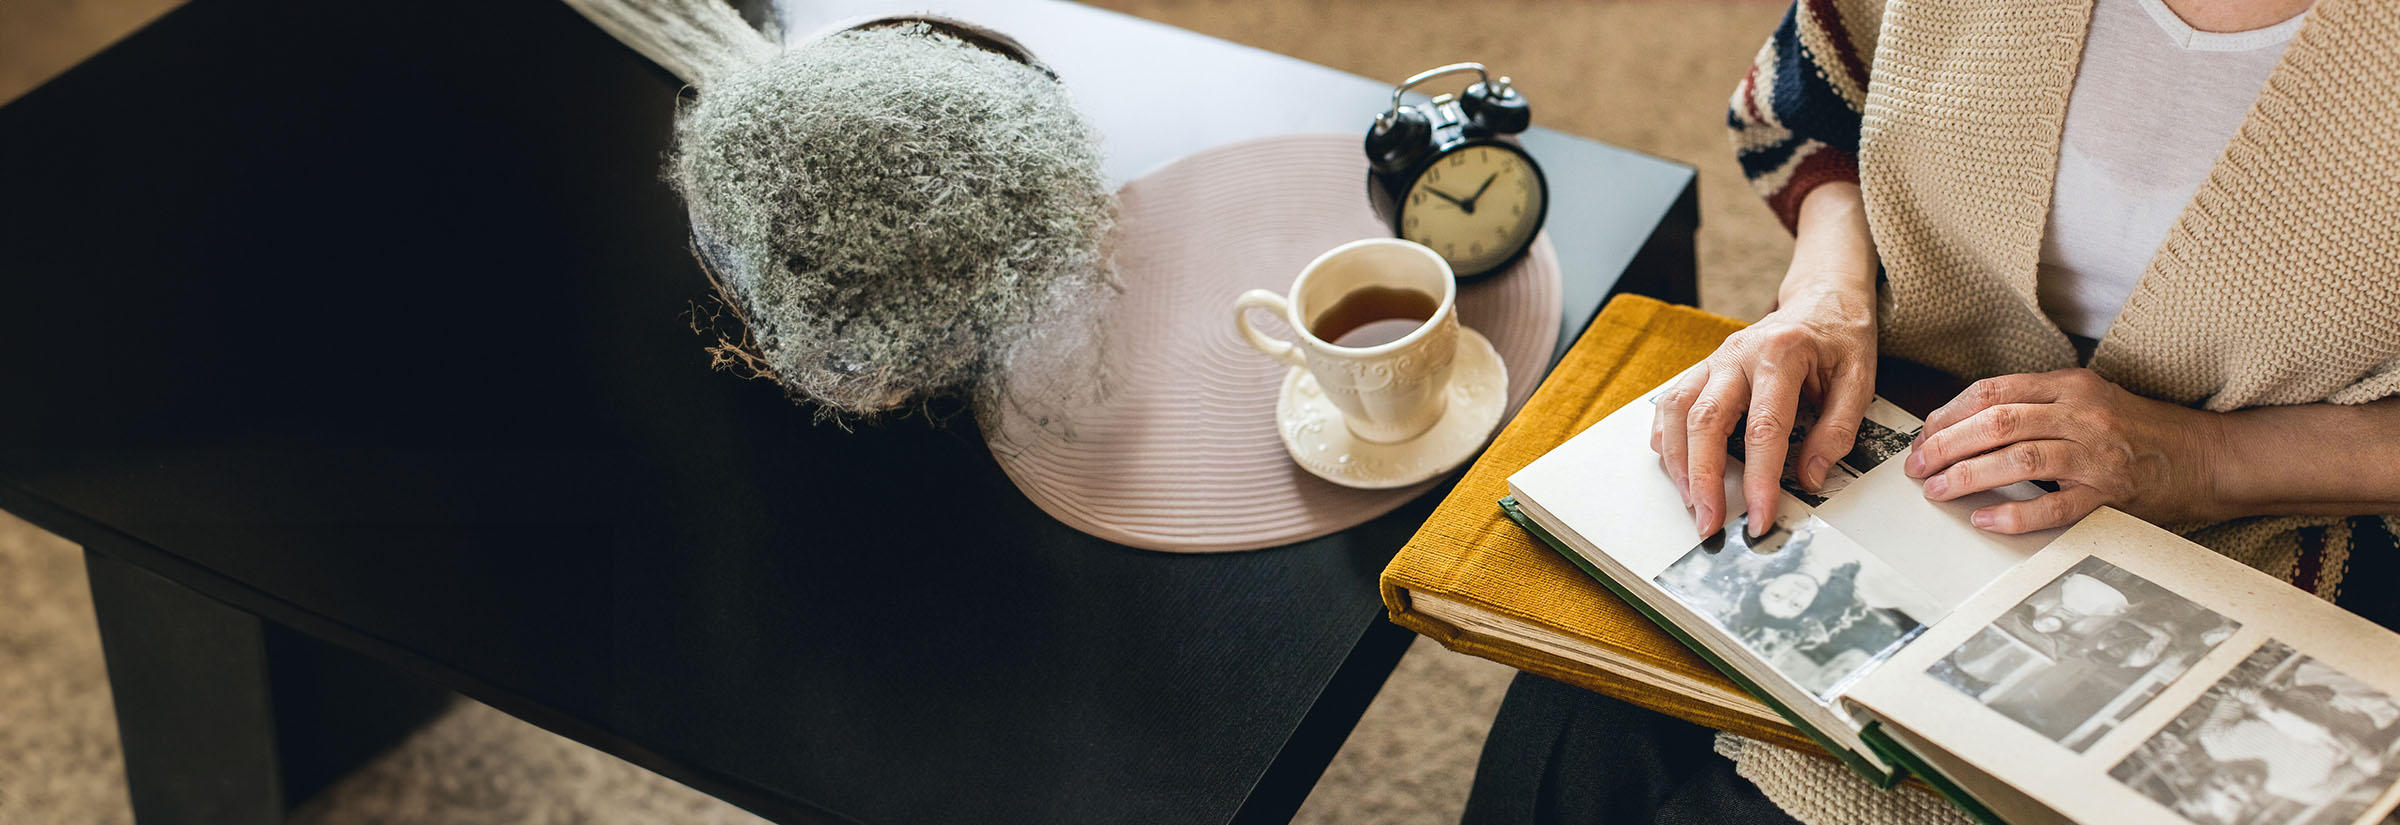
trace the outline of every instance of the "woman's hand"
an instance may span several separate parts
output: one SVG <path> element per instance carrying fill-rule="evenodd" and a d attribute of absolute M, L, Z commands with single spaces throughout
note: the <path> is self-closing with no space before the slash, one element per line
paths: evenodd
<path fill-rule="evenodd" d="M 1662 393 L 1653 418 L 1652 447 L 1681 491 L 1702 537 L 1716 532 L 1724 517 L 1723 473 L 1728 457 L 1728 438 L 1740 427 L 1745 459 L 1742 489 L 1754 534 L 1772 524 L 1790 445 L 1789 440 L 1802 398 L 1815 402 L 1822 410 L 1793 459 L 1800 482 L 1813 490 L 1822 484 L 1829 466 L 1851 449 L 1862 417 L 1872 397 L 1876 359 L 1876 340 L 1871 299 L 1822 290 L 1782 307 L 1729 338 L 1710 356 Z"/>
<path fill-rule="evenodd" d="M 2031 499 L 1976 509 L 1971 519 L 1978 528 L 2012 535 L 2071 524 L 2101 506 L 2113 506 L 2155 523 L 2231 517 L 2215 511 L 2223 416 L 2135 395 L 2085 369 L 2002 376 L 1979 381 L 1928 417 L 1904 468 L 1909 476 L 1925 480 L 1924 496 L 1940 502 L 2030 479 L 2057 482 L 2059 490 Z"/>
<path fill-rule="evenodd" d="M 1779 307 L 1760 321 L 1729 337 L 1711 356 L 1666 389 L 1655 408 L 1651 446 L 1690 507 L 1702 538 L 1718 531 L 1726 513 L 1722 480 L 1730 436 L 1740 426 L 1746 455 L 1743 488 L 1753 535 L 1772 525 L 1793 424 L 1802 398 L 1816 402 L 1822 411 L 1796 455 L 1799 481 L 1813 490 L 1822 484 L 1828 467 L 1851 449 L 1859 424 L 1872 397 L 1876 356 L 1873 276 L 1876 268 L 1857 185 L 1831 182 L 1810 191 L 1802 205 L 1792 266 L 1780 289 Z"/>

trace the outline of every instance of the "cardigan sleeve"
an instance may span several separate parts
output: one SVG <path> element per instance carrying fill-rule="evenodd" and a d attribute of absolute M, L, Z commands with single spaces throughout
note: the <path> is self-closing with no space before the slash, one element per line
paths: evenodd
<path fill-rule="evenodd" d="M 1881 0 L 1796 0 L 1733 93 L 1727 114 L 1732 143 L 1744 174 L 1788 229 L 1795 228 L 1800 203 L 1808 191 L 1830 181 L 1858 181 L 1857 155 L 1869 70 L 1883 10 Z"/>

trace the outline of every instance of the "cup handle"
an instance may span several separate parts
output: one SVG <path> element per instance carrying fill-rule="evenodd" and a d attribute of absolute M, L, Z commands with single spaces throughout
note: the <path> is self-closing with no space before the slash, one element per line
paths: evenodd
<path fill-rule="evenodd" d="M 1284 297 L 1268 290 L 1252 289 L 1240 296 L 1235 303 L 1235 326 L 1244 339 L 1255 349 L 1269 357 L 1292 366 L 1305 366 L 1305 360 L 1292 343 L 1267 336 L 1255 329 L 1249 321 L 1248 312 L 1253 309 L 1264 309 L 1288 320 L 1290 316 L 1289 305 Z"/>

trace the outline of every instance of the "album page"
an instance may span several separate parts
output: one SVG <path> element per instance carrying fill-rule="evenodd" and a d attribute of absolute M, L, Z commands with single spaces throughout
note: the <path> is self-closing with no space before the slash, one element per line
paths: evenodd
<path fill-rule="evenodd" d="M 2275 579 L 2118 511 L 2103 508 L 1954 611 L 1845 692 L 1845 699 L 1922 755 L 1940 755 L 1945 774 L 2011 821 L 2188 822 L 2198 825 L 2341 824 L 2379 822 L 2400 798 L 2400 636 Z"/>
<path fill-rule="evenodd" d="M 1801 489 L 1789 464 L 1774 525 L 1753 540 L 1739 487 L 1743 469 L 1739 439 L 1732 439 L 1724 489 L 1729 511 L 1723 530 L 1702 541 L 1648 441 L 1658 392 L 1613 413 L 1510 478 L 1511 491 L 1526 514 L 1752 681 L 1820 734 L 1880 764 L 1854 736 L 1859 723 L 1836 700 L 1845 688 L 1909 645 L 1928 626 L 2054 538 L 2057 531 L 2015 538 L 1975 530 L 1966 515 L 1979 505 L 2042 492 L 2028 484 L 1947 504 L 1929 503 L 1901 465 L 1922 421 L 1877 398 L 1852 451 L 1832 468 L 1822 490 Z M 1804 409 L 1791 439 L 1795 447 L 1806 435 L 1814 416 Z"/>
<path fill-rule="evenodd" d="M 1762 699 L 1793 715 L 1795 723 L 1872 774 L 1889 775 L 1892 770 L 1856 737 L 1856 725 L 1836 711 L 1822 695 L 1831 668 L 1815 663 L 1812 652 L 1829 661 L 1843 649 L 1873 646 L 1873 652 L 1846 656 L 1841 664 L 1856 664 L 1890 647 L 1891 637 L 1907 637 L 1917 625 L 1879 612 L 1874 635 L 1886 637 L 1883 644 L 1847 639 L 1811 645 L 1786 630 L 1785 623 L 1802 618 L 1788 606 L 1799 601 L 1796 580 L 1773 596 L 1762 596 L 1766 579 L 1826 566 L 1824 562 L 1771 569 L 1749 563 L 1716 565 L 1720 554 L 1731 560 L 1750 554 L 1738 540 L 1727 555 L 1721 531 L 1713 544 L 1701 544 L 1678 494 L 1646 447 L 1648 418 L 1637 419 L 1620 410 L 1510 478 L 1511 491 L 1523 512 L 1701 647 L 1755 685 Z M 1812 533 L 1799 549 L 1818 548 L 1814 554 L 1793 553 L 1784 558 L 1859 559 L 1866 555 L 1826 528 L 1821 540 Z M 1782 504 L 1791 527 L 1808 530 L 1807 507 L 1796 499 Z M 1907 590 L 1897 577 L 1868 573 L 1869 591 Z M 1809 662 L 1800 672 L 1782 673 L 1769 663 Z M 1773 543 L 1779 550 L 1798 534 L 1786 529 Z M 1754 629 L 1748 639 L 1726 629 L 1726 624 Z M 1740 491 L 1728 489 L 1729 500 L 1739 508 Z M 1848 575 L 1858 579 L 1865 566 L 1853 564 Z M 1680 589 L 1683 599 L 1670 595 L 1669 587 Z"/>
<path fill-rule="evenodd" d="M 1831 692 L 1914 636 L 1920 628 L 1900 607 L 1873 611 L 1873 618 L 1860 622 L 1862 634 L 1837 640 L 1803 638 L 1787 631 L 1781 621 L 1750 621 L 1751 617 L 1770 617 L 1764 602 L 1797 603 L 1796 596 L 1760 594 L 1759 578 L 1770 571 L 1735 565 L 1714 566 L 1712 554 L 1692 550 L 1695 562 L 1658 567 L 1646 576 L 1631 569 L 1543 509 L 1536 499 L 1514 490 L 1521 509 L 1586 560 L 1719 661 L 1729 665 L 1762 695 L 1760 699 L 1790 714 L 1796 725 L 1828 747 L 1864 764 L 1859 769 L 1884 777 L 1893 769 L 1857 736 L 1858 724 L 1830 701 Z M 1820 559 L 1865 557 L 1828 529 L 1822 539 L 1810 537 Z M 1905 585 L 1893 577 L 1867 573 L 1868 591 L 1882 597 L 1883 585 Z M 1708 591 L 1710 587 L 1739 588 L 1755 597 L 1744 599 Z M 1737 542 L 1732 558 L 1747 557 L 1747 549 Z M 1904 586 L 1894 586 L 1904 602 L 1911 596 Z M 1727 625 L 1752 628 L 1747 634 L 1727 629 Z"/>

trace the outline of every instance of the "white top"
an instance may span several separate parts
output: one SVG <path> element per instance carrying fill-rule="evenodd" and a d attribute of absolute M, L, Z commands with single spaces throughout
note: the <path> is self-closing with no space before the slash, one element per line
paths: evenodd
<path fill-rule="evenodd" d="M 2064 124 L 2055 188 L 2038 267 L 2038 299 L 2043 310 L 2066 331 L 2096 340 L 2104 335 L 2167 235 L 2240 126 L 2305 13 L 2267 28 L 2235 33 L 2208 33 L 2191 28 L 2160 0 L 2097 0 Z"/>

